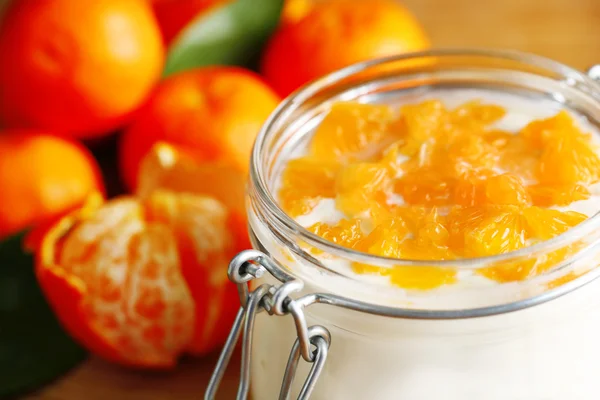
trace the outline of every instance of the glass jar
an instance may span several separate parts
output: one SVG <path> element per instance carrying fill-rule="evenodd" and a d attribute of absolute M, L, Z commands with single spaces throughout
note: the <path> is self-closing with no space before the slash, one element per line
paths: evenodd
<path fill-rule="evenodd" d="M 305 143 L 333 102 L 349 100 L 393 104 L 430 97 L 465 98 L 474 93 L 486 93 L 514 105 L 517 113 L 528 114 L 530 109 L 545 114 L 564 108 L 575 114 L 590 131 L 600 127 L 600 86 L 590 77 L 558 63 L 540 57 L 514 52 L 478 51 L 436 51 L 361 63 L 324 77 L 284 101 L 263 128 L 254 148 L 249 189 L 249 224 L 254 251 L 243 253 L 232 264 L 230 275 L 240 285 L 243 307 L 237 322 L 238 330 L 245 323 L 242 369 L 243 393 L 250 375 L 253 399 L 278 399 L 283 386 L 291 391 L 291 398 L 332 399 L 423 400 L 592 400 L 600 397 L 600 295 L 599 264 L 600 216 L 596 215 L 566 233 L 548 241 L 513 252 L 485 258 L 444 261 L 419 261 L 386 259 L 342 248 L 309 232 L 281 210 L 276 201 L 277 179 L 286 159 Z M 352 274 L 346 266 L 353 261 L 385 268 L 401 265 L 413 268 L 455 269 L 464 282 L 428 291 L 410 291 L 389 285 L 385 280 Z M 480 269 L 504 265 L 512 268 L 529 263 L 552 262 L 547 271 L 519 281 L 496 283 L 476 278 Z M 322 257 L 306 250 L 308 246 L 321 250 Z M 246 291 L 244 282 L 250 280 L 251 293 Z M 268 311 L 253 316 L 260 306 Z M 600 208 L 600 199 L 589 206 Z"/>

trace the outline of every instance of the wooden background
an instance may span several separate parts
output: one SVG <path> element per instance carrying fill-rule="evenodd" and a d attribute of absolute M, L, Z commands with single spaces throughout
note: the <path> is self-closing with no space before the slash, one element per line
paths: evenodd
<path fill-rule="evenodd" d="M 428 30 L 436 47 L 476 47 L 509 48 L 526 51 L 549 57 L 582 70 L 596 63 L 600 63 L 600 0 L 404 0 L 404 4 L 416 14 Z M 189 400 L 202 398 L 215 358 L 186 362 L 177 370 L 168 374 L 152 374 L 127 371 L 107 364 L 97 359 L 92 359 L 56 383 L 28 397 L 28 400 L 163 400 L 169 399 Z M 234 399 L 238 365 L 237 359 L 230 374 L 224 380 L 220 399 Z"/>

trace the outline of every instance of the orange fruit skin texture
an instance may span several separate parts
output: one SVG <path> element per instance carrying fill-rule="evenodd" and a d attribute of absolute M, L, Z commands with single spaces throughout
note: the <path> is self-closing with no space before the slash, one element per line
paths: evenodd
<path fill-rule="evenodd" d="M 140 162 L 157 142 L 163 142 L 183 147 L 201 161 L 223 163 L 233 166 L 243 174 L 247 174 L 250 155 L 254 140 L 262 125 L 280 101 L 278 97 L 255 73 L 236 67 L 207 67 L 184 72 L 171 77 L 160 83 L 149 102 L 141 112 L 136 120 L 123 135 L 119 151 L 120 164 L 123 181 L 132 190 L 136 189 Z"/>
<path fill-rule="evenodd" d="M 151 3 L 163 36 L 165 43 L 171 43 L 187 24 L 191 22 L 194 18 L 203 14 L 215 6 L 224 4 L 229 0 L 147 0 Z"/>
<path fill-rule="evenodd" d="M 11 61 L 0 64 L 0 122 L 7 127 L 43 128 L 60 134 L 78 138 L 88 138 L 100 136 L 125 124 L 145 100 L 160 76 L 164 61 L 164 48 L 158 26 L 149 4 L 142 0 L 87 0 L 83 1 L 61 0 L 21 0 L 11 3 L 0 27 L 0 59 Z"/>
<path fill-rule="evenodd" d="M 97 191 L 105 192 L 98 165 L 91 154 L 80 144 L 43 133 L 25 130 L 5 130 L 0 132 L 0 196 L 0 238 L 17 233 L 38 223 L 51 219 L 57 215 L 81 205 L 90 193 Z"/>
<path fill-rule="evenodd" d="M 239 305 L 235 286 L 227 281 L 226 264 L 239 247 L 227 227 L 228 211 L 219 201 L 206 197 L 180 194 L 167 191 L 156 191 L 143 200 L 131 196 L 114 199 L 107 203 L 93 195 L 85 206 L 60 219 L 44 236 L 37 257 L 36 275 L 48 301 L 66 330 L 83 345 L 98 356 L 123 365 L 151 368 L 170 368 L 182 354 L 204 355 L 224 342 Z"/>
<path fill-rule="evenodd" d="M 304 156 L 289 161 L 282 172 L 278 200 L 284 211 L 294 217 L 308 214 L 323 200 L 332 200 L 345 218 L 333 224 L 319 223 L 309 226 L 308 230 L 336 244 L 373 255 L 406 260 L 448 260 L 491 256 L 510 252 L 556 237 L 587 219 L 586 215 L 549 208 L 556 206 L 562 207 L 590 197 L 589 185 L 600 182 L 600 159 L 597 145 L 588 134 L 582 132 L 573 117 L 563 110 L 551 118 L 532 121 L 518 132 L 501 132 L 491 125 L 504 117 L 506 111 L 500 106 L 473 101 L 448 110 L 440 100 L 430 100 L 417 104 L 406 104 L 395 110 L 388 106 L 343 102 L 334 104 L 314 133 Z M 456 271 L 450 268 L 398 266 L 386 269 L 355 262 L 352 269 L 358 273 L 373 273 L 389 277 L 392 283 L 407 289 L 429 289 L 456 282 Z M 576 252 L 582 243 L 572 243 L 565 247 L 527 260 L 502 263 L 477 271 L 483 276 L 501 282 L 517 281 L 544 273 Z M 317 255 L 323 252 L 308 249 Z"/>
<path fill-rule="evenodd" d="M 270 40 L 265 50 L 261 63 L 261 72 L 283 98 L 305 84 L 319 77 L 352 64 L 370 59 L 421 50 L 429 47 L 429 39 L 414 16 L 398 2 L 391 0 L 332 0 L 326 1 L 314 2 L 308 11 L 300 9 L 296 12 L 292 7 L 288 12 L 289 16 Z"/>

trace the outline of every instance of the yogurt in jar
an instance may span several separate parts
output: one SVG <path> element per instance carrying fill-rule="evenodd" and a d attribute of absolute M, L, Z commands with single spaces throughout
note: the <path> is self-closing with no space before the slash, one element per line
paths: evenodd
<path fill-rule="evenodd" d="M 550 301 L 516 311 L 476 318 L 432 320 L 404 319 L 372 315 L 325 305 L 314 305 L 305 310 L 309 325 L 323 325 L 331 331 L 332 339 L 326 364 L 311 399 L 446 400 L 591 400 L 600 397 L 600 280 L 595 279 L 599 248 L 594 235 L 586 235 L 585 250 L 569 258 L 562 274 L 584 275 L 587 284 Z M 285 248 L 256 214 L 250 213 L 250 225 L 258 243 L 305 284 L 303 293 L 331 293 L 373 304 L 420 310 L 464 310 L 513 303 L 546 294 L 558 275 L 544 274 L 520 281 L 498 282 L 476 273 L 465 259 L 465 268 L 459 270 L 453 283 L 423 291 L 406 289 L 392 284 L 386 276 L 355 273 L 351 258 L 313 254 L 325 268 L 319 268 Z M 252 392 L 255 399 L 278 399 L 289 352 L 297 335 L 291 318 L 270 316 L 263 313 L 257 316 L 252 358 Z M 503 106 L 508 114 L 494 124 L 497 129 L 517 131 L 532 120 L 549 117 L 560 111 L 560 104 L 551 101 L 478 90 L 436 90 L 401 99 L 411 103 L 432 98 L 441 99 L 449 109 L 474 99 Z M 324 199 L 309 213 L 295 219 L 305 228 L 317 222 L 337 223 L 343 216 L 332 199 Z M 600 209 L 598 186 L 590 185 L 590 197 L 555 209 L 576 211 L 590 217 Z M 297 396 L 310 367 L 301 359 L 292 396 Z M 594 128 L 583 120 L 577 120 L 584 130 L 595 133 Z M 268 276 L 263 281 L 278 284 Z"/>

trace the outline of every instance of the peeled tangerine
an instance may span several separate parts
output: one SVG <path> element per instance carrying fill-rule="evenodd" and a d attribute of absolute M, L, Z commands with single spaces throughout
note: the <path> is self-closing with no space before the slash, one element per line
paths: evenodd
<path fill-rule="evenodd" d="M 283 172 L 279 200 L 284 209 L 293 216 L 309 213 L 322 199 L 334 199 L 337 209 L 346 217 L 336 224 L 319 223 L 308 228 L 314 233 L 337 244 L 377 256 L 407 260 L 444 260 L 490 256 L 510 252 L 559 235 L 583 221 L 586 215 L 549 209 L 589 198 L 589 186 L 600 181 L 600 160 L 596 146 L 589 135 L 582 132 L 573 118 L 564 111 L 550 118 L 533 121 L 518 132 L 505 132 L 490 126 L 505 116 L 503 107 L 472 101 L 450 110 L 440 100 L 430 100 L 417 104 L 403 105 L 397 112 L 387 106 L 345 102 L 334 105 L 316 130 L 305 156 L 289 162 Z M 386 275 L 399 287 L 414 289 L 429 289 L 456 281 L 456 271 L 448 268 L 399 266 L 387 268 L 355 263 L 354 272 Z M 480 272 L 487 277 L 501 282 L 525 279 L 545 271 L 566 258 L 577 246 L 572 245 L 531 260 L 494 265 Z"/>
<path fill-rule="evenodd" d="M 195 192 L 203 189 L 190 184 L 188 192 L 184 190 L 183 182 L 169 181 L 173 185 L 180 185 L 177 191 L 162 188 L 158 180 L 154 187 L 148 182 L 143 196 L 128 196 L 104 202 L 99 196 L 92 197 L 84 207 L 64 217 L 51 227 L 43 237 L 38 255 L 37 274 L 41 286 L 50 304 L 67 331 L 88 349 L 106 359 L 126 365 L 161 368 L 173 366 L 182 353 L 201 355 L 214 349 L 225 340 L 238 308 L 236 286 L 227 281 L 227 265 L 232 256 L 247 245 L 247 237 L 240 228 L 232 200 L 227 207 L 224 201 Z M 148 160 L 146 173 L 151 166 L 165 168 L 164 172 L 154 171 L 156 177 L 168 173 L 168 165 L 162 165 L 156 148 Z M 184 168 L 172 158 L 170 168 Z M 173 151 L 172 156 L 177 156 L 175 149 L 163 148 L 163 152 Z"/>

